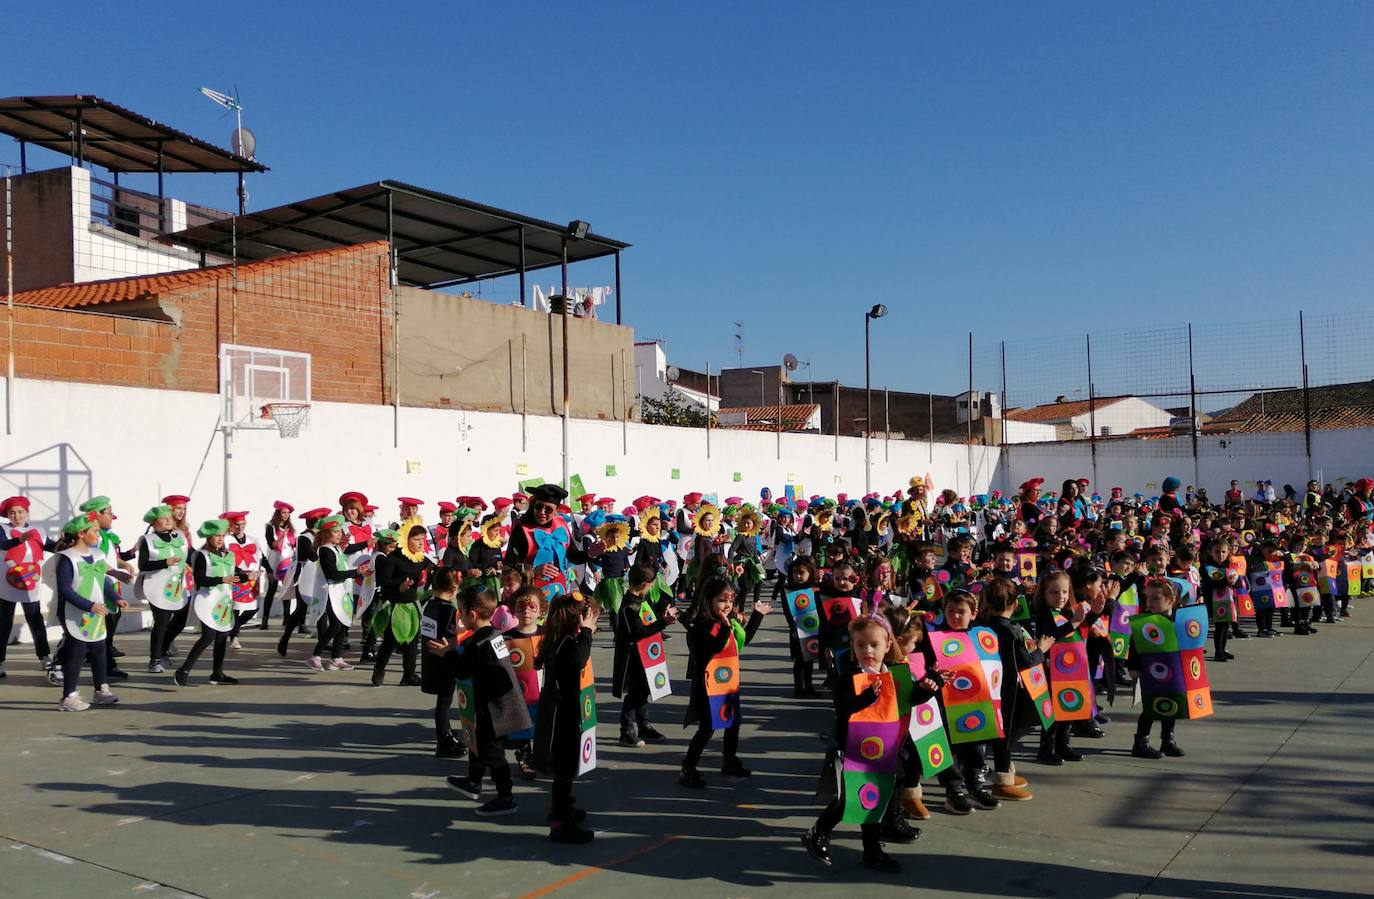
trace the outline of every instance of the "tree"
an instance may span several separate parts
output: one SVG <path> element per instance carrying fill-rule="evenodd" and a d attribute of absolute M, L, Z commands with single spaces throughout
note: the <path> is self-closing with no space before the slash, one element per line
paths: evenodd
<path fill-rule="evenodd" d="M 707 412 L 704 408 L 688 399 L 673 387 L 669 386 L 660 398 L 653 398 L 641 395 L 637 398 L 641 409 L 641 420 L 648 424 L 703 428 L 707 426 Z M 715 424 L 714 416 L 710 423 Z"/>

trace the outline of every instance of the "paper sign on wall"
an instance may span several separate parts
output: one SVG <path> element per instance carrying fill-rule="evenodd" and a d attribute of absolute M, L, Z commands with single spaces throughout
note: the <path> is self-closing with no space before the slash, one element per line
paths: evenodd
<path fill-rule="evenodd" d="M 737 471 L 733 473 L 733 482 L 737 483 L 742 482 L 742 473 Z"/>
<path fill-rule="evenodd" d="M 617 473 L 616 466 L 611 464 L 605 465 L 605 476 L 610 477 L 614 477 Z"/>
<path fill-rule="evenodd" d="M 680 479 L 681 475 L 680 469 L 676 468 L 672 468 L 670 475 L 671 479 L 676 480 Z"/>
<path fill-rule="evenodd" d="M 523 462 L 515 463 L 515 475 L 522 476 L 528 475 L 529 471 L 528 463 Z"/>
<path fill-rule="evenodd" d="M 419 474 L 421 471 L 421 462 L 418 460 L 407 460 L 406 465 L 406 473 L 409 475 Z"/>

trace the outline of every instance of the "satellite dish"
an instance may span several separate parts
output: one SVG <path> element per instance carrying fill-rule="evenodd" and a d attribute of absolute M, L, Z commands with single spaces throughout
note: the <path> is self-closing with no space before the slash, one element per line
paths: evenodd
<path fill-rule="evenodd" d="M 230 146 L 234 153 L 250 160 L 255 158 L 256 142 L 255 136 L 247 127 L 239 126 L 231 133 Z"/>
<path fill-rule="evenodd" d="M 681 373 L 679 367 L 671 365 L 667 367 L 665 374 L 668 381 L 673 382 L 679 379 Z"/>
<path fill-rule="evenodd" d="M 787 353 L 783 358 L 783 367 L 789 372 L 793 372 L 797 370 L 800 364 L 798 359 L 793 353 Z"/>

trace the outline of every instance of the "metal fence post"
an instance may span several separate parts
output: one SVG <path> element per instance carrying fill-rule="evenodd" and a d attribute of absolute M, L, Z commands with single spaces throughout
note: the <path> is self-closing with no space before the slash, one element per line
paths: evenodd
<path fill-rule="evenodd" d="M 1305 452 L 1307 460 L 1307 471 L 1308 481 L 1313 479 L 1314 465 L 1312 449 L 1312 422 L 1311 417 L 1309 375 L 1305 352 L 1305 322 L 1303 310 L 1299 310 L 1300 361 L 1302 381 Z"/>
<path fill-rule="evenodd" d="M 1097 452 L 1096 448 L 1097 428 L 1095 421 L 1095 395 L 1092 371 L 1091 336 L 1085 332 L 1085 339 L 1088 387 L 1089 436 L 1092 482 L 1093 488 L 1099 490 Z"/>
<path fill-rule="evenodd" d="M 1194 360 L 1192 325 L 1190 321 L 1187 325 L 1189 377 L 1190 388 L 1189 405 L 1190 414 L 1189 429 L 1190 433 L 1194 472 L 1193 483 L 1195 490 L 1202 487 L 1200 475 L 1199 446 L 1199 436 L 1200 426 L 1198 422 L 1197 395 Z"/>

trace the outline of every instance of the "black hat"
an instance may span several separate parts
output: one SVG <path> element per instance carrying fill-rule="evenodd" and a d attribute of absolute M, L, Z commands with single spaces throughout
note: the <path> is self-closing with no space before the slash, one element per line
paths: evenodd
<path fill-rule="evenodd" d="M 562 487 L 556 484 L 544 483 L 528 491 L 532 502 L 547 502 L 559 505 L 567 498 L 568 494 Z"/>

